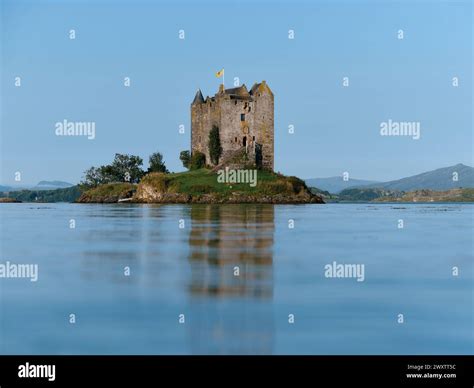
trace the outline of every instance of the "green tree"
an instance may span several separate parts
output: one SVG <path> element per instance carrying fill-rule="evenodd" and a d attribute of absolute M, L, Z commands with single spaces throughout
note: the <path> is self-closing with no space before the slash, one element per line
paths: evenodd
<path fill-rule="evenodd" d="M 211 161 L 214 165 L 217 165 L 222 154 L 222 149 L 220 140 L 219 129 L 218 127 L 214 125 L 211 130 L 209 134 L 209 143 L 208 141 L 209 154 Z"/>
<path fill-rule="evenodd" d="M 180 159 L 184 167 L 189 169 L 190 167 L 191 156 L 190 155 L 190 151 L 186 150 L 185 151 L 181 151 L 180 155 Z"/>
<path fill-rule="evenodd" d="M 98 173 L 99 179 L 101 184 L 116 182 L 121 180 L 121 179 L 116 170 L 112 165 L 103 165 L 98 168 Z"/>
<path fill-rule="evenodd" d="M 201 169 L 199 168 L 204 168 L 206 164 L 206 158 L 204 154 L 198 151 L 194 151 L 192 155 L 189 165 L 189 169 L 192 170 Z"/>
<path fill-rule="evenodd" d="M 114 174 L 112 167 L 109 165 L 105 165 L 107 166 L 93 167 L 90 168 L 84 172 L 83 180 L 80 182 L 80 186 L 84 186 L 86 188 L 95 187 L 99 185 L 112 182 L 117 181 L 117 178 Z"/>
<path fill-rule="evenodd" d="M 144 172 L 141 167 L 143 164 L 143 159 L 139 156 L 123 154 L 116 153 L 114 160 L 111 165 L 111 174 L 117 182 L 118 181 L 123 182 L 138 183 L 144 174 Z"/>
<path fill-rule="evenodd" d="M 156 152 L 149 156 L 149 165 L 148 172 L 156 172 L 169 173 L 169 172 L 164 163 L 162 154 L 158 152 Z"/>
<path fill-rule="evenodd" d="M 84 172 L 83 180 L 81 181 L 80 185 L 86 188 L 93 187 L 103 184 L 115 182 L 123 182 L 138 183 L 143 176 L 144 172 L 141 167 L 143 164 L 143 160 L 138 156 L 117 153 L 112 164 L 100 166 L 101 167 L 92 167 Z"/>
<path fill-rule="evenodd" d="M 82 181 L 81 180 L 80 185 L 87 187 L 95 187 L 100 184 L 101 184 L 101 177 L 99 173 L 99 168 L 93 167 L 90 168 L 84 172 L 84 175 Z"/>

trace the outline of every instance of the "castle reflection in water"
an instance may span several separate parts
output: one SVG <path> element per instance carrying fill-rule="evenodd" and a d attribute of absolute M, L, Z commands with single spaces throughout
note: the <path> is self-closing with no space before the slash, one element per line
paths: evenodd
<path fill-rule="evenodd" d="M 210 353 L 252 354 L 271 353 L 273 345 L 273 310 L 272 306 L 273 288 L 273 260 L 272 253 L 274 238 L 274 205 L 200 205 L 190 208 L 191 228 L 189 239 L 189 249 L 190 277 L 189 283 L 190 307 L 192 323 L 188 326 L 192 352 L 197 354 Z"/>

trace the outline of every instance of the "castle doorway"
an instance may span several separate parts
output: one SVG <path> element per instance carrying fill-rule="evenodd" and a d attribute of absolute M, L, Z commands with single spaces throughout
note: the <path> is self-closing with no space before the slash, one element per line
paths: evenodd
<path fill-rule="evenodd" d="M 247 145 L 247 138 L 245 135 L 243 138 L 243 146 L 246 147 Z"/>

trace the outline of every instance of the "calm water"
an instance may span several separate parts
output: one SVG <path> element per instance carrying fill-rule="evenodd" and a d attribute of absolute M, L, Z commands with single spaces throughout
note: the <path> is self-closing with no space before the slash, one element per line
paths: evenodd
<path fill-rule="evenodd" d="M 1 262 L 39 264 L 39 278 L 36 283 L 23 279 L 0 279 L 0 354 L 358 354 L 472 354 L 473 347 L 473 205 L 445 204 L 378 205 L 368 204 L 343 204 L 287 206 L 260 205 L 190 206 L 39 204 L 1 204 Z M 365 281 L 325 278 L 324 265 L 332 262 L 365 264 Z M 459 266 L 459 277 L 452 277 L 452 266 Z M 397 316 L 404 313 L 405 324 L 397 324 Z M 69 314 L 76 314 L 76 324 L 69 324 Z M 69 219 L 75 219 L 76 229 L 69 229 Z M 404 229 L 397 229 L 398 219 L 404 219 Z M 130 266 L 131 276 L 124 276 L 125 266 Z M 293 314 L 296 322 L 288 324 L 288 314 Z M 288 229 L 288 219 L 295 221 L 294 229 Z M 178 323 L 179 314 L 184 314 L 185 324 Z M 240 275 L 234 276 L 234 267 L 239 267 Z M 179 221 L 184 219 L 184 228 L 179 228 Z"/>

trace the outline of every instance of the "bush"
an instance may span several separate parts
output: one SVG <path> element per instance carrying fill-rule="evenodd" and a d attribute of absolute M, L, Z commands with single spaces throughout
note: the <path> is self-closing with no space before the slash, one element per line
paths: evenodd
<path fill-rule="evenodd" d="M 189 169 L 191 170 L 195 170 L 203 168 L 206 166 L 206 158 L 204 154 L 198 151 L 196 151 L 192 154 L 191 159 L 189 165 Z"/>
<path fill-rule="evenodd" d="M 184 167 L 189 169 L 190 163 L 191 158 L 190 151 L 186 150 L 185 151 L 181 151 L 180 155 L 180 159 Z"/>

